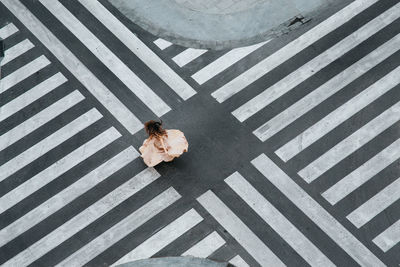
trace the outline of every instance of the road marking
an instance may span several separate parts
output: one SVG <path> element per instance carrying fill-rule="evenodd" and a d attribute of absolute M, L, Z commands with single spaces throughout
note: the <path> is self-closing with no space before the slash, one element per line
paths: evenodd
<path fill-rule="evenodd" d="M 0 247 L 17 237 L 24 232 L 36 225 L 80 196 L 87 192 L 95 186 L 125 166 L 138 157 L 137 151 L 131 147 L 130 147 L 107 161 L 83 177 L 52 197 L 1 230 L 0 231 Z"/>
<path fill-rule="evenodd" d="M 225 244 L 225 240 L 216 232 L 214 231 L 206 237 L 182 254 L 182 256 L 191 256 L 201 258 L 206 258 L 209 256 L 218 249 Z"/>
<path fill-rule="evenodd" d="M 396 222 L 388 228 L 383 232 L 373 239 L 373 242 L 384 252 L 386 252 L 394 246 L 399 242 L 400 242 L 400 220 Z"/>
<path fill-rule="evenodd" d="M 212 96 L 220 103 L 225 101 L 240 91 L 292 57 L 318 40 L 324 36 L 338 28 L 369 7 L 379 0 L 357 0 L 345 7 L 298 38 L 285 46 L 270 56 L 266 58 L 212 93 Z"/>
<path fill-rule="evenodd" d="M 157 95 L 127 66 L 108 48 L 90 31 L 66 8 L 58 1 L 54 0 L 39 0 L 43 5 L 69 30 L 115 75 L 151 110 L 158 116 L 160 117 L 172 109 Z"/>
<path fill-rule="evenodd" d="M 103 116 L 94 108 L 87 112 L 63 127 L 31 147 L 12 159 L 0 166 L 0 181 L 2 181 L 8 177 L 43 155 L 52 149 L 56 147 L 95 122 L 99 120 Z"/>
<path fill-rule="evenodd" d="M 46 94 L 50 92 L 67 81 L 67 80 L 61 73 L 57 73 L 24 93 L 6 104 L 0 107 L 0 122 L 14 114 L 27 106 Z"/>
<path fill-rule="evenodd" d="M 2 77 L 2 82 L 0 84 L 0 93 L 2 93 L 9 89 L 25 79 L 39 71 L 51 63 L 46 57 L 42 55 L 34 60 L 13 72 L 3 78 Z"/>
<path fill-rule="evenodd" d="M 27 39 L 25 39 L 12 47 L 6 50 L 5 51 L 5 55 L 3 59 L 0 63 L 1 66 L 3 66 L 9 62 L 15 59 L 28 51 L 34 47 L 34 45 Z"/>
<path fill-rule="evenodd" d="M 116 129 L 112 127 L 100 134 L 53 164 L 3 196 L 0 199 L 0 214 L 13 206 L 60 176 L 81 162 L 85 160 L 120 137 L 121 135 Z"/>
<path fill-rule="evenodd" d="M 264 154 L 262 154 L 251 161 L 253 165 L 293 203 L 322 230 L 339 246 L 353 258 L 356 262 L 362 266 L 369 266 L 373 267 L 382 266 L 386 266 L 359 241 L 330 214 L 312 198 L 285 173 Z"/>
<path fill-rule="evenodd" d="M 198 71 L 191 76 L 198 84 L 202 84 L 214 77 L 236 63 L 265 44 L 269 42 L 270 40 L 263 42 L 254 45 L 243 47 L 233 49 L 228 52 L 215 60 Z"/>
<path fill-rule="evenodd" d="M 366 24 L 362 27 L 311 60 L 290 74 L 262 92 L 232 112 L 232 113 L 241 123 L 258 112 L 280 97 L 294 88 L 342 56 L 397 19 L 400 18 L 400 3 L 383 13 Z"/>
<path fill-rule="evenodd" d="M 390 40 L 334 77 L 304 97 L 299 100 L 267 122 L 262 125 L 253 132 L 261 141 L 265 141 L 276 134 L 290 124 L 311 110 L 355 80 L 363 75 L 380 63 L 399 50 L 400 44 L 400 34 Z"/>
<path fill-rule="evenodd" d="M 204 49 L 200 49 L 188 48 L 186 49 L 171 59 L 180 67 L 182 67 L 199 57 L 208 51 L 209 50 Z"/>
<path fill-rule="evenodd" d="M 131 134 L 134 134 L 143 128 L 143 124 L 139 120 L 119 99 L 115 97 L 109 89 L 85 67 L 81 61 L 60 41 L 18 0 L 0 0 L 10 11 L 18 19 L 22 22 L 34 36 L 66 67 L 88 90 Z"/>
<path fill-rule="evenodd" d="M 249 267 L 249 265 L 238 255 L 235 256 L 235 257 L 230 260 L 229 259 L 229 263 L 230 263 L 237 267 Z"/>
<path fill-rule="evenodd" d="M 166 226 L 146 240 L 115 263 L 111 266 L 114 266 L 128 262 L 149 258 L 158 252 L 195 226 L 200 223 L 203 219 L 193 208 Z"/>
<path fill-rule="evenodd" d="M 280 158 L 286 162 L 318 140 L 361 110 L 395 87 L 396 85 L 400 83 L 400 67 L 397 68 L 358 94 L 314 124 L 287 143 L 275 152 Z"/>
<path fill-rule="evenodd" d="M 160 176 L 154 169 L 146 169 L 105 196 L 89 207 L 82 211 L 74 217 L 36 242 L 31 246 L 7 262 L 6 265 L 13 266 L 25 266 L 29 265 L 71 237 L 98 219 L 148 185 Z"/>
<path fill-rule="evenodd" d="M 215 218 L 222 227 L 226 229 L 247 252 L 262 266 L 286 266 L 280 260 L 258 237 L 235 215 L 213 192 L 209 190 L 198 198 L 197 199 L 202 206 Z"/>
<path fill-rule="evenodd" d="M 322 195 L 327 201 L 334 205 L 373 177 L 388 166 L 395 161 L 400 158 L 400 139 L 396 140 L 396 141 L 373 157 L 328 189 Z"/>
<path fill-rule="evenodd" d="M 173 90 L 184 100 L 186 100 L 197 93 L 196 91 L 177 74 L 163 61 L 150 49 L 119 20 L 115 17 L 101 4 L 97 1 L 91 0 L 78 0 L 83 5 L 119 39 L 123 43 L 142 61 L 155 73 Z"/>
<path fill-rule="evenodd" d="M 0 29 L 0 38 L 2 39 L 6 39 L 12 35 L 18 32 L 18 30 L 14 24 L 12 23 L 10 23 Z"/>
<path fill-rule="evenodd" d="M 67 110 L 71 108 L 86 98 L 77 90 L 59 100 L 23 122 L 13 128 L 0 136 L 0 152 L 4 149 L 13 144 L 27 135 L 31 133 L 42 126 L 46 123 L 55 118 Z"/>
<path fill-rule="evenodd" d="M 148 202 L 140 208 L 119 222 L 74 253 L 61 262 L 56 266 L 64 266 L 68 267 L 73 266 L 81 266 L 86 264 L 92 259 L 119 241 L 127 235 L 135 230 L 179 199 L 182 196 L 171 187 Z"/>
<path fill-rule="evenodd" d="M 330 149 L 299 172 L 299 174 L 303 179 L 309 183 L 315 180 L 328 170 L 337 164 L 351 154 L 366 144 L 388 128 L 400 120 L 400 102 L 399 102 L 388 109 L 339 143 Z"/>
<path fill-rule="evenodd" d="M 309 264 L 312 266 L 336 266 L 311 242 L 281 213 L 266 199 L 248 182 L 246 181 L 244 177 L 237 172 L 234 173 L 224 180 L 231 188 L 237 194 L 281 237 Z"/>
<path fill-rule="evenodd" d="M 358 228 L 360 228 L 400 198 L 400 178 L 395 181 L 382 190 L 377 194 L 371 198 L 366 202 L 348 215 L 346 218 L 354 224 Z"/>
<path fill-rule="evenodd" d="M 159 49 L 163 50 L 172 45 L 172 43 L 160 38 L 159 38 L 152 43 L 156 44 L 159 48 Z"/>

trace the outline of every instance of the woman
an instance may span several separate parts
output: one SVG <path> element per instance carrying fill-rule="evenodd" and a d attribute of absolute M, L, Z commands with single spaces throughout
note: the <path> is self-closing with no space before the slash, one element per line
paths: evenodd
<path fill-rule="evenodd" d="M 149 138 L 145 140 L 143 144 L 139 149 L 142 155 L 141 156 L 147 166 L 152 167 L 163 161 L 167 162 L 172 161 L 175 157 L 179 157 L 182 153 L 188 151 L 188 144 L 186 139 L 184 135 L 181 131 L 177 130 L 164 130 L 162 127 L 162 121 L 160 122 L 154 121 L 152 120 L 145 123 L 145 129 L 149 136 Z"/>

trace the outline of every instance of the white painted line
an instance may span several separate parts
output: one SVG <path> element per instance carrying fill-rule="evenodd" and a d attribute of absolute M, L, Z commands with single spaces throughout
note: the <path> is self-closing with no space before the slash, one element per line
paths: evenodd
<path fill-rule="evenodd" d="M 254 233 L 211 191 L 209 190 L 197 199 L 202 206 L 213 216 L 222 227 L 226 229 L 247 252 L 262 266 L 286 266 Z"/>
<path fill-rule="evenodd" d="M 179 237 L 202 221 L 203 219 L 193 208 L 166 226 L 146 240 L 115 263 L 111 266 L 114 266 L 128 262 L 152 257 L 155 254 L 171 243 Z"/>
<path fill-rule="evenodd" d="M 68 267 L 73 266 L 80 266 L 84 265 L 92 259 L 119 241 L 127 235 L 135 230 L 179 199 L 182 196 L 171 187 L 148 202 L 140 208 L 119 222 L 96 238 L 68 257 L 56 266 L 64 266 Z"/>
<path fill-rule="evenodd" d="M 355 151 L 360 148 L 392 125 L 400 120 L 400 102 L 399 102 L 388 109 L 365 125 L 326 152 L 300 171 L 299 174 L 303 179 L 309 183 L 321 176 L 321 175 Z"/>
<path fill-rule="evenodd" d="M 363 164 L 355 170 L 346 176 L 323 193 L 322 192 L 322 196 L 329 202 L 333 205 L 340 201 L 355 190 L 373 177 L 388 166 L 395 161 L 400 158 L 400 139 L 396 140 L 396 141 Z"/>
<path fill-rule="evenodd" d="M 244 177 L 237 172 L 235 172 L 224 180 L 257 214 L 277 233 L 309 264 L 312 266 L 336 266 L 311 242 L 281 213 L 247 181 L 246 181 Z"/>
<path fill-rule="evenodd" d="M 163 50 L 172 45 L 172 43 L 160 38 L 159 38 L 152 43 L 156 44 L 161 50 Z"/>
<path fill-rule="evenodd" d="M 259 94 L 232 112 L 232 113 L 241 123 L 258 112 L 280 97 L 294 88 L 342 56 L 397 19 L 400 18 L 400 3 L 380 15 L 369 22 L 359 29 L 348 36 L 307 63 Z"/>
<path fill-rule="evenodd" d="M 59 145 L 100 119 L 103 116 L 94 108 L 87 112 L 68 124 L 47 137 L 31 147 L 12 159 L 0 166 L 0 181 L 2 181 L 19 170 Z"/>
<path fill-rule="evenodd" d="M 266 58 L 217 90 L 211 94 L 220 104 L 237 93 L 266 74 L 318 40 L 332 31 L 333 31 L 378 1 L 379 0 L 356 0 L 310 30 L 282 48 L 270 56 Z"/>
<path fill-rule="evenodd" d="M 208 51 L 209 50 L 201 49 L 188 48 L 186 49 L 171 59 L 180 67 L 182 67 L 189 63 L 195 59 L 199 57 Z"/>
<path fill-rule="evenodd" d="M 276 134 L 280 131 L 311 110 L 355 80 L 366 73 L 380 63 L 399 50 L 400 44 L 400 34 L 390 40 L 334 77 L 304 97 L 299 100 L 288 108 L 265 123 L 253 132 L 261 141 L 265 141 Z"/>
<path fill-rule="evenodd" d="M 11 61 L 20 56 L 34 47 L 34 45 L 27 39 L 25 39 L 12 47 L 6 50 L 5 53 L 3 60 L 0 63 L 1 66 L 3 66 L 7 63 Z"/>
<path fill-rule="evenodd" d="M 366 202 L 348 215 L 346 218 L 354 224 L 358 229 L 367 223 L 384 210 L 400 198 L 400 178 L 395 181 L 382 190 L 377 194 L 371 198 Z"/>
<path fill-rule="evenodd" d="M 214 231 L 206 237 L 192 247 L 182 254 L 182 256 L 190 256 L 202 258 L 206 258 L 209 256 L 225 244 L 225 240 L 216 232 Z"/>
<path fill-rule="evenodd" d="M 51 53 L 77 78 L 88 90 L 113 116 L 132 134 L 136 133 L 143 128 L 143 124 L 139 120 L 119 99 L 115 97 L 109 89 L 85 67 L 81 61 L 60 41 L 18 0 L 1 0 L 2 3 L 20 20 Z"/>
<path fill-rule="evenodd" d="M 232 264 L 236 267 L 249 267 L 249 265 L 238 255 L 235 256 L 228 262 Z"/>
<path fill-rule="evenodd" d="M 81 162 L 88 158 L 120 137 L 121 135 L 116 129 L 112 127 L 84 144 L 53 164 L 14 189 L 1 197 L 0 200 L 0 214 L 13 206 L 60 176 Z"/>
<path fill-rule="evenodd" d="M 0 93 L 4 92 L 25 79 L 37 72 L 51 63 L 46 57 L 42 55 L 34 60 L 13 72 L 3 78 L 0 84 Z"/>
<path fill-rule="evenodd" d="M 49 106 L 20 124 L 0 136 L 0 152 L 4 149 L 26 136 L 56 117 L 77 104 L 83 100 L 84 100 L 84 96 L 76 90 L 68 95 Z"/>
<path fill-rule="evenodd" d="M 108 48 L 90 31 L 66 8 L 57 0 L 40 0 L 41 3 L 67 28 L 114 74 L 151 110 L 159 117 L 160 117 L 172 109 L 157 95 L 127 66 Z"/>
<path fill-rule="evenodd" d="M 398 243 L 400 242 L 400 220 L 396 222 L 388 228 L 383 232 L 373 239 L 373 242 L 384 252 L 386 252 Z"/>
<path fill-rule="evenodd" d="M 269 42 L 270 40 L 264 42 L 249 46 L 233 49 L 228 52 L 215 60 L 195 73 L 191 76 L 198 84 L 202 84 L 214 77 L 236 63 L 265 44 Z"/>
<path fill-rule="evenodd" d="M 284 172 L 264 154 L 262 154 L 251 161 L 254 166 L 295 205 L 322 230 L 340 247 L 358 263 L 362 266 L 386 266 L 380 260 L 359 241 L 344 227 L 331 215 L 311 197 Z"/>
<path fill-rule="evenodd" d="M 398 84 L 400 83 L 400 67 L 397 68 L 358 94 L 314 124 L 287 143 L 275 152 L 282 160 L 287 161 L 314 143 L 361 110 L 392 89 Z"/>
<path fill-rule="evenodd" d="M 138 157 L 136 150 L 130 147 L 111 159 L 110 159 L 80 179 L 49 199 L 27 213 L 0 231 L 0 246 L 2 246 L 42 221 L 74 200 L 119 170 Z"/>
<path fill-rule="evenodd" d="M 196 91 L 177 74 L 164 62 L 119 20 L 115 17 L 102 5 L 98 1 L 92 0 L 78 0 L 83 5 L 119 39 L 123 43 L 141 60 L 169 86 L 173 90 L 183 99 L 186 100 L 197 93 Z"/>
<path fill-rule="evenodd" d="M 0 107 L 0 122 L 17 112 L 24 108 L 35 101 L 53 90 L 67 81 L 67 80 L 61 73 L 57 73 L 24 93 L 6 104 Z"/>
<path fill-rule="evenodd" d="M 36 242 L 31 246 L 17 255 L 5 264 L 9 266 L 27 266 L 29 265 L 71 237 L 114 208 L 124 201 L 132 196 L 155 180 L 160 176 L 154 169 L 146 169 L 99 200 L 59 227 Z"/>
<path fill-rule="evenodd" d="M 14 24 L 12 23 L 10 23 L 0 29 L 0 38 L 2 39 L 6 39 L 12 35 L 18 32 L 18 30 Z"/>

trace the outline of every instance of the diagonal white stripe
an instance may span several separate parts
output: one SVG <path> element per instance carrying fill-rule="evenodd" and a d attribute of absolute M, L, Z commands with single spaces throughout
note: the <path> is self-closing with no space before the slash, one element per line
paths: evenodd
<path fill-rule="evenodd" d="M 199 57 L 208 51 L 209 50 L 204 49 L 200 49 L 188 48 L 186 49 L 171 59 L 180 67 L 182 67 Z"/>
<path fill-rule="evenodd" d="M 163 50 L 172 45 L 172 43 L 160 38 L 158 38 L 158 39 L 154 41 L 154 45 L 155 44 L 162 50 Z"/>
<path fill-rule="evenodd" d="M 388 228 L 383 232 L 373 239 L 373 242 L 384 252 L 386 252 L 398 243 L 400 242 L 400 220 L 396 222 Z"/>
<path fill-rule="evenodd" d="M 3 66 L 9 62 L 13 60 L 26 52 L 33 48 L 35 46 L 27 39 L 26 39 L 22 41 L 10 48 L 5 51 L 5 55 L 3 59 L 0 63 L 1 66 Z"/>
<path fill-rule="evenodd" d="M 17 32 L 18 32 L 18 30 L 13 23 L 10 23 L 0 29 L 0 38 L 2 39 L 6 39 Z"/>
<path fill-rule="evenodd" d="M 225 240 L 216 232 L 214 231 L 206 237 L 189 249 L 182 254 L 184 256 L 190 256 L 202 258 L 206 258 L 209 256 L 218 249 L 225 244 Z"/>
<path fill-rule="evenodd" d="M 251 161 L 254 166 L 295 205 L 321 229 L 339 246 L 353 258 L 356 262 L 362 266 L 369 266 L 373 267 L 382 266 L 386 266 L 359 241 L 330 214 L 312 198 L 285 173 L 264 154 L 262 154 Z"/>
<path fill-rule="evenodd" d="M 230 260 L 228 261 L 232 264 L 237 267 L 249 267 L 249 265 L 238 255 L 237 255 Z"/>

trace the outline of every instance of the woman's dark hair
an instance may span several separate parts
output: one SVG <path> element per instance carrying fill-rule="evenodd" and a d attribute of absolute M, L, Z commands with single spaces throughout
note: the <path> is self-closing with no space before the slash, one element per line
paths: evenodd
<path fill-rule="evenodd" d="M 165 134 L 166 134 L 166 132 L 162 127 L 162 120 L 160 120 L 160 122 L 152 120 L 150 120 L 144 124 L 146 132 L 150 135 L 148 136 L 161 136 Z"/>

